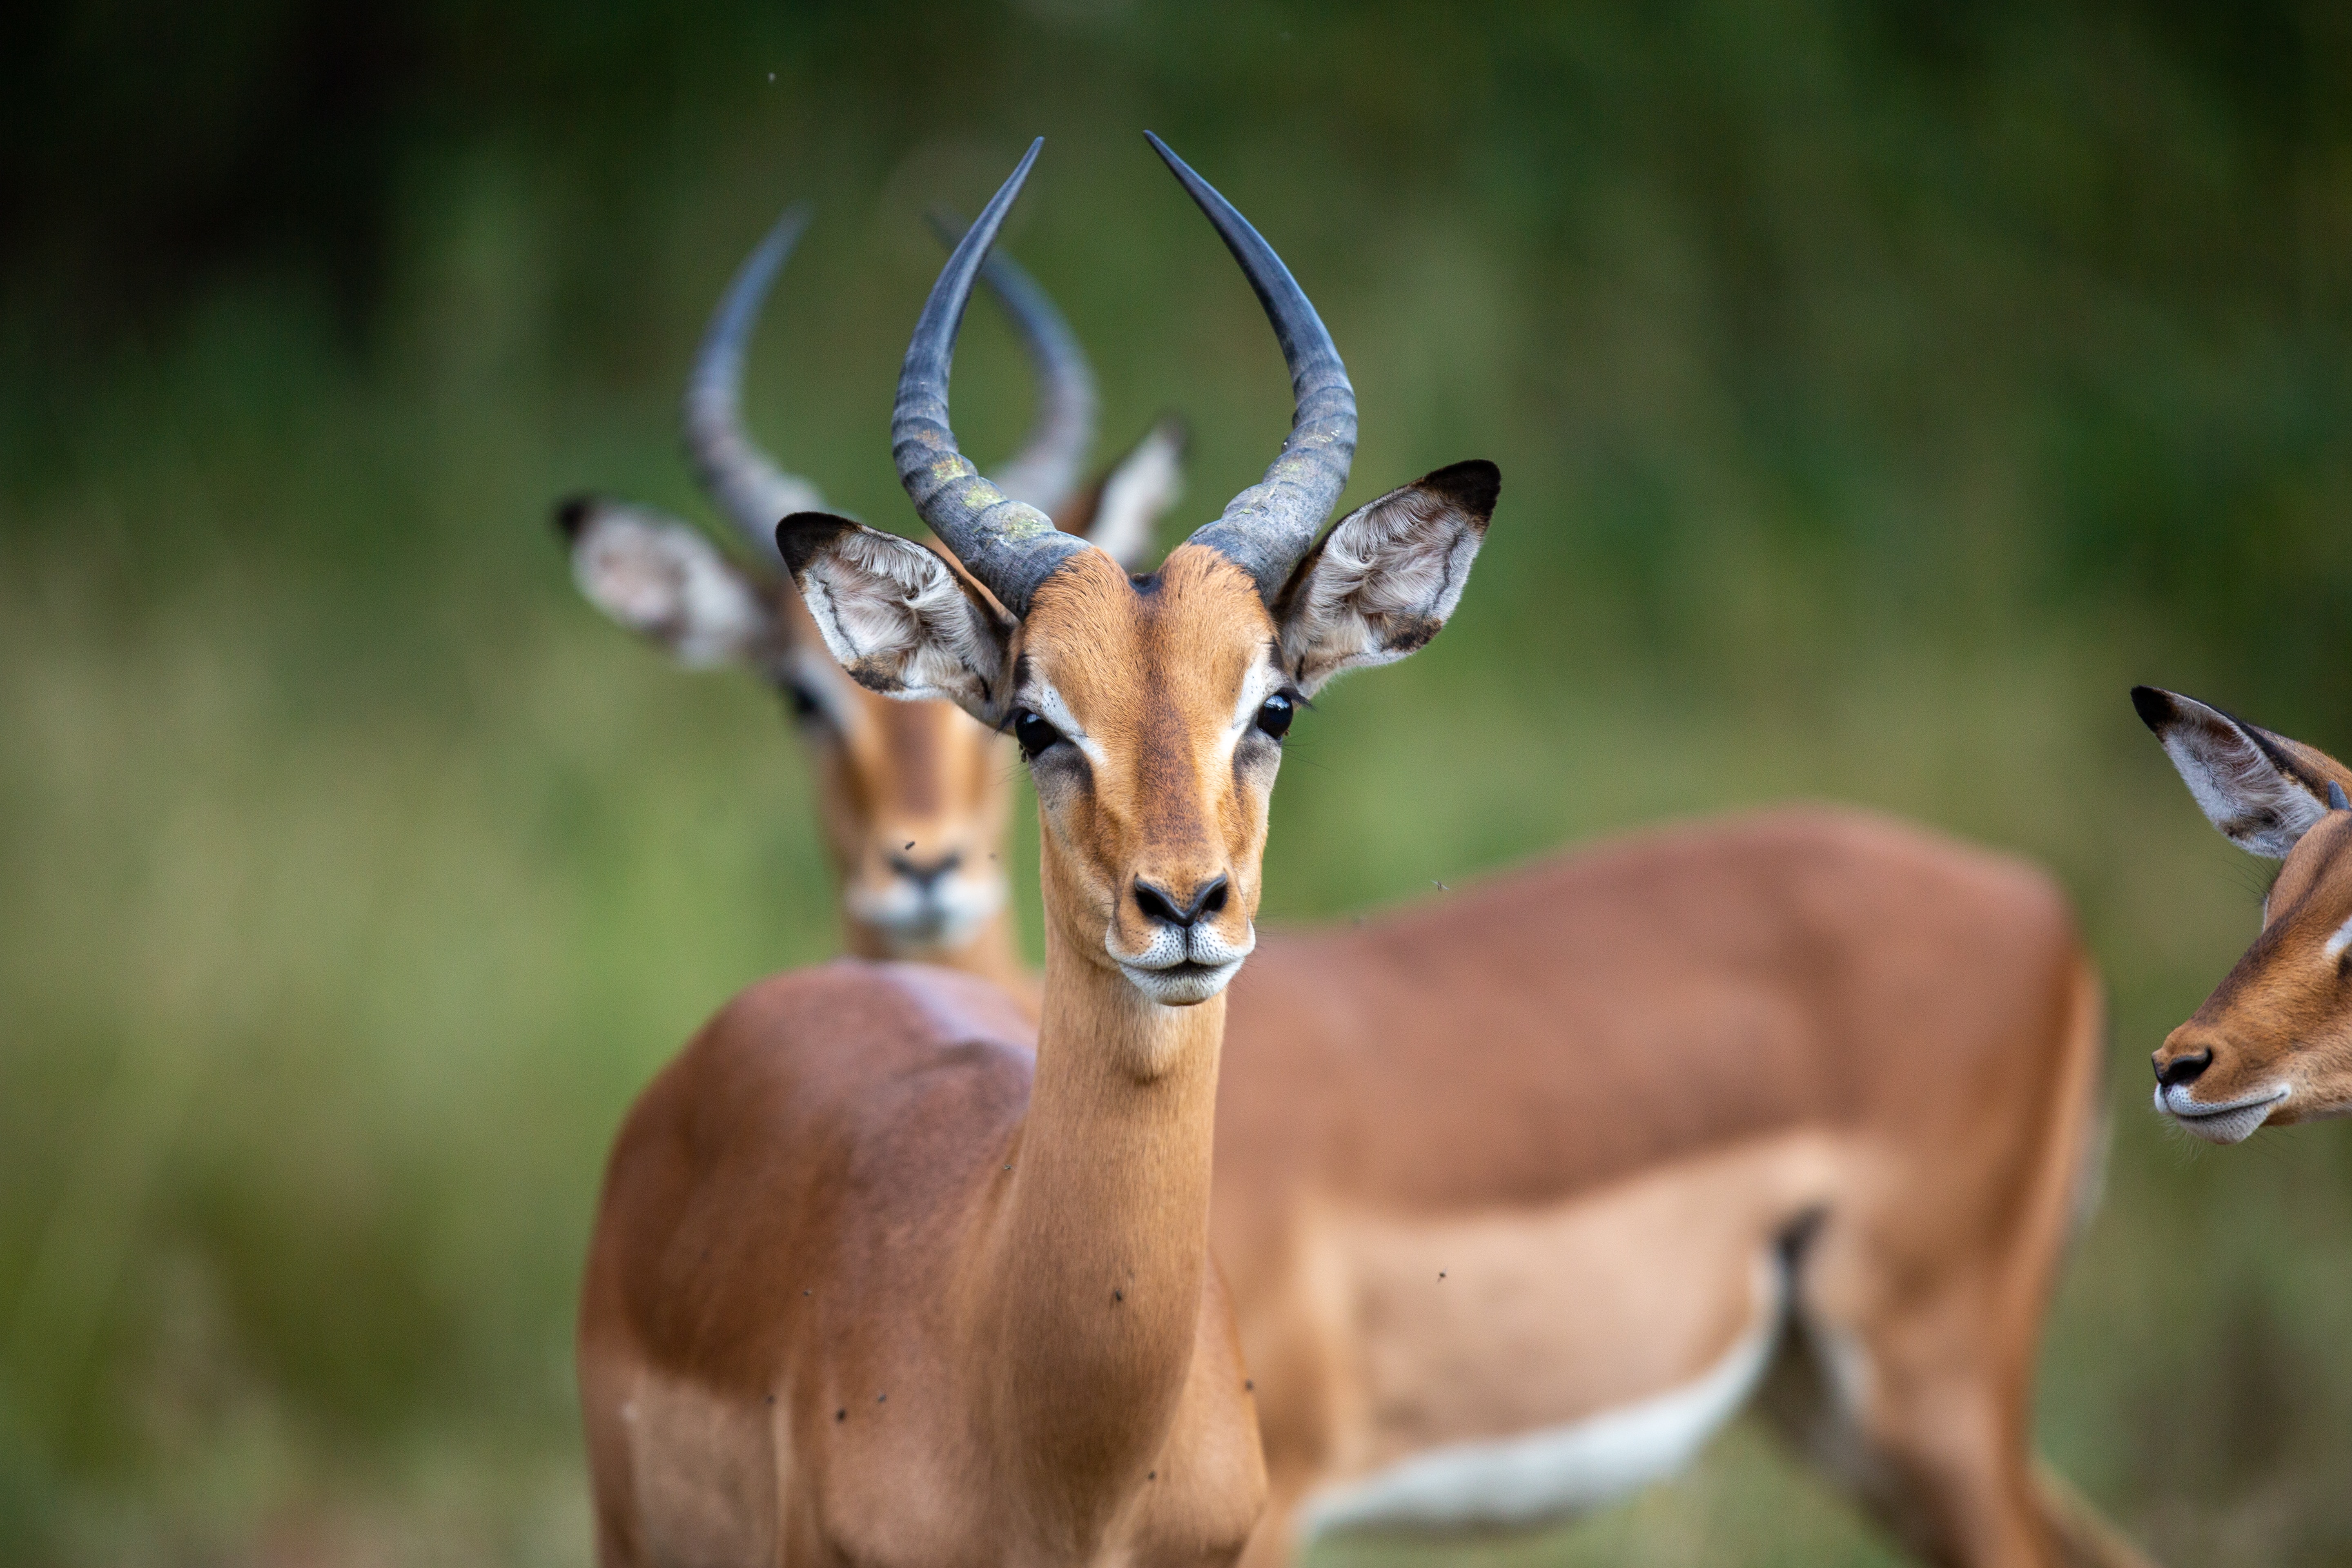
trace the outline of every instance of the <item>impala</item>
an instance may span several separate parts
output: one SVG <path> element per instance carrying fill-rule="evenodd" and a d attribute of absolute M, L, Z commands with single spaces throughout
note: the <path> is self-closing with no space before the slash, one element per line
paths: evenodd
<path fill-rule="evenodd" d="M 1006 903 L 1008 882 L 1001 857 L 1010 805 L 1010 743 L 945 702 L 896 703 L 861 689 L 828 656 L 777 554 L 774 528 L 782 516 L 824 506 L 813 483 L 782 469 L 741 428 L 739 402 L 745 348 L 768 292 L 806 226 L 807 207 L 788 209 L 739 270 L 717 307 L 688 382 L 682 433 L 697 477 L 757 564 L 740 564 L 697 529 L 643 508 L 593 494 L 570 498 L 556 511 L 582 594 L 614 620 L 656 643 L 687 667 L 745 666 L 775 687 L 785 699 L 815 758 L 822 832 L 837 876 L 848 950 L 862 957 L 925 959 L 984 975 L 1033 1000 L 1034 981 L 1020 963 Z M 1095 427 L 1095 382 L 1082 348 L 1044 290 L 1007 258 L 992 257 L 982 273 L 1022 337 L 1039 383 L 1039 414 L 1021 451 L 996 472 L 998 485 L 1130 563 L 1149 546 L 1152 522 L 1181 492 L 1181 428 L 1164 418 L 1108 475 L 1081 492 L 1075 482 Z"/>
<path fill-rule="evenodd" d="M 983 724 L 1011 726 L 1037 784 L 1046 944 L 1042 1014 L 1034 1038 L 999 989 L 941 970 L 847 961 L 765 982 L 730 1002 L 638 1100 L 612 1153 L 584 1288 L 578 1354 L 604 1563 L 1183 1563 L 1231 1561 L 1244 1547 L 1265 1498 L 1256 1414 L 1208 1241 L 1211 1158 L 1226 985 L 1251 953 L 1269 795 L 1294 706 L 1344 669 L 1394 661 L 1428 642 L 1455 608 L 1499 488 L 1492 464 L 1461 463 L 1378 499 L 1314 537 L 1345 483 L 1357 432 L 1353 395 L 1328 332 L 1278 258 L 1244 220 L 1154 138 L 1153 145 L 1213 222 L 1260 298 L 1292 374 L 1294 426 L 1265 476 L 1142 578 L 981 478 L 956 448 L 946 398 L 954 337 L 978 266 L 1038 152 L 1032 149 L 956 249 L 916 324 L 891 427 L 899 475 L 919 512 L 980 586 L 924 546 L 818 512 L 786 518 L 777 540 L 828 647 L 860 684 L 891 696 L 952 700 Z"/>
<path fill-rule="evenodd" d="M 2103 1133 L 2101 991 L 2060 890 L 2035 868 L 1862 812 L 1793 807 L 1649 833 L 1535 866 L 1348 929 L 1267 933 L 1233 991 L 1219 1105 L 1213 1241 L 1231 1289 L 1262 1421 L 1272 1499 L 1250 1560 L 1282 1562 L 1301 1540 L 1333 1531 L 1496 1529 L 1567 1517 L 1676 1469 L 1754 1395 L 1829 1475 L 1932 1562 L 1984 1566 L 2144 1561 L 2032 1455 L 2031 1395 L 2036 1342 L 2063 1256 L 2095 1186 Z"/>
<path fill-rule="evenodd" d="M 2156 1110 L 2191 1133 L 2217 1143 L 2240 1142 L 2262 1128 L 2352 1113 L 2352 1012 L 2344 1003 L 2352 971 L 2352 812 L 2346 795 L 2352 770 L 2325 753 L 2192 699 L 2152 687 L 2137 687 L 2132 699 L 2209 820 L 2242 849 L 2284 862 L 2263 901 L 2261 929 L 2253 943 L 2204 1004 L 2154 1052 Z"/>

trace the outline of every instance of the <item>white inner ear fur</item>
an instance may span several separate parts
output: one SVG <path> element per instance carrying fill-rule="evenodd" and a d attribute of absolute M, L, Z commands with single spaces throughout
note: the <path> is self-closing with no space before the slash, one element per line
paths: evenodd
<path fill-rule="evenodd" d="M 2219 830 L 2249 852 L 2283 859 L 2307 829 L 2326 815 L 2326 804 L 2274 766 L 2257 744 L 2226 716 L 2203 704 L 2176 696 L 2173 700 L 2182 718 L 2166 729 L 2159 740 L 2201 811 Z"/>
<path fill-rule="evenodd" d="M 952 570 L 934 552 L 910 541 L 861 526 L 843 531 L 817 552 L 802 573 L 802 594 L 828 647 L 850 676 L 873 689 L 904 700 L 948 699 L 992 726 L 1001 719 L 1006 630 L 969 594 Z"/>
<path fill-rule="evenodd" d="M 1288 607 L 1280 632 L 1280 656 L 1302 691 L 1309 697 L 1341 670 L 1394 662 L 1417 649 L 1439 630 L 1456 607 L 1484 535 L 1478 521 L 1446 497 L 1416 485 L 1391 491 L 1345 517 L 1328 534 Z"/>
<path fill-rule="evenodd" d="M 578 533 L 572 551 L 575 581 L 585 597 L 615 622 L 662 645 L 684 665 L 696 668 L 749 660 L 761 652 L 774 638 L 775 613 L 756 585 L 698 531 L 635 508 L 601 505 Z"/>

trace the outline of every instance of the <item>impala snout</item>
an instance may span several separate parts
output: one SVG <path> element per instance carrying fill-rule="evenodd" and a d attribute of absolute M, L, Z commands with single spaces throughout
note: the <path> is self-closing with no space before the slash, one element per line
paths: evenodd
<path fill-rule="evenodd" d="M 968 941 L 980 925 L 996 914 L 1007 899 L 1007 882 L 1000 866 L 971 845 L 946 837 L 935 826 L 914 828 L 885 828 L 871 839 L 847 888 L 846 898 L 851 915 L 884 938 L 890 951 L 900 956 L 923 957 Z"/>
<path fill-rule="evenodd" d="M 2213 1142 L 2227 1144 L 2244 1141 L 2273 1116 L 2290 1096 L 2289 1086 L 2265 1074 L 2249 1074 L 2244 1065 L 2246 1053 L 2233 1049 L 2226 1040 L 2192 1022 L 2177 1029 L 2150 1058 L 2156 1078 L 2155 1108 L 2191 1133 Z"/>
<path fill-rule="evenodd" d="M 1171 926 L 1189 929 L 1203 916 L 1223 911 L 1228 900 L 1230 879 L 1222 873 L 1194 889 L 1189 897 L 1181 900 L 1150 882 L 1138 878 L 1133 888 L 1135 900 L 1146 918 Z"/>
<path fill-rule="evenodd" d="M 1138 876 L 1131 880 L 1127 906 L 1107 933 L 1106 949 L 1134 984 L 1150 999 L 1166 1005 L 1192 1005 L 1220 993 L 1255 946 L 1254 931 L 1227 872 L 1220 871 L 1209 876 Z"/>

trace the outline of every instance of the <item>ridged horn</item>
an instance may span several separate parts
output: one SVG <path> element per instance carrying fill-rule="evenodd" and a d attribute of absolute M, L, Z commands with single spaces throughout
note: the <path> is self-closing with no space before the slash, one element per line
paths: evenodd
<path fill-rule="evenodd" d="M 786 210 L 732 278 L 709 321 L 688 377 L 682 410 L 683 440 L 699 483 L 761 559 L 782 569 L 773 532 L 778 521 L 793 512 L 823 510 L 825 503 L 816 485 L 782 469 L 742 429 L 740 416 L 741 377 L 746 347 L 772 285 L 809 223 L 811 205 L 798 202 Z"/>
<path fill-rule="evenodd" d="M 1037 409 L 1023 447 L 988 476 L 1007 497 L 1057 514 L 1077 490 L 1083 464 L 1095 438 L 1098 402 L 1095 376 L 1085 351 L 1061 311 L 1043 287 L 1010 256 L 992 253 L 983 265 L 981 279 L 996 297 L 1023 342 L 1036 383 Z M 940 240 L 951 249 L 967 230 L 959 216 L 936 206 L 927 215 Z"/>
<path fill-rule="evenodd" d="M 1150 131 L 1145 137 L 1214 226 L 1256 293 L 1279 342 L 1292 380 L 1295 411 L 1291 431 L 1260 482 L 1235 495 L 1217 520 L 1194 531 L 1190 542 L 1209 546 L 1249 573 L 1270 601 L 1310 544 L 1346 486 L 1359 430 L 1355 395 L 1339 356 L 1319 317 L 1279 257 L 1239 212 Z"/>
<path fill-rule="evenodd" d="M 1036 586 L 1068 555 L 1093 547 L 1055 529 L 1049 517 L 1034 506 L 1013 499 L 988 479 L 959 451 L 950 422 L 948 393 L 953 350 L 971 288 L 1002 224 L 1043 146 L 1039 137 L 955 248 L 925 302 L 904 361 L 891 426 L 893 455 L 901 481 L 921 519 L 1014 616 L 1024 614 Z"/>

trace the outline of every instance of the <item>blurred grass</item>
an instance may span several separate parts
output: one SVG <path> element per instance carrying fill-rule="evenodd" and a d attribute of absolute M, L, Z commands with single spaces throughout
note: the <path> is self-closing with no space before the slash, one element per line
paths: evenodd
<path fill-rule="evenodd" d="M 554 495 L 591 484 L 696 510 L 667 432 L 683 361 L 716 288 L 777 206 L 814 194 L 821 214 L 754 353 L 753 422 L 845 506 L 902 527 L 882 433 L 898 346 L 938 259 L 916 216 L 935 197 L 975 205 L 1034 129 L 1050 143 L 1013 239 L 1096 351 L 1113 442 L 1172 405 L 1196 426 L 1192 518 L 1255 475 L 1286 416 L 1280 364 L 1228 262 L 1134 134 L 1158 128 L 1267 228 L 1333 323 L 1366 410 L 1355 498 L 1474 453 L 1502 463 L 1507 500 L 1458 623 L 1419 659 L 1340 687 L 1299 726 L 1276 803 L 1267 903 L 1279 919 L 1336 914 L 1632 824 L 1801 795 L 1871 803 L 2042 858 L 2072 887 L 2115 991 L 2116 1141 L 2107 1190 L 2052 1324 L 2039 1424 L 2049 1456 L 2168 1563 L 2352 1562 L 2352 1145 L 2326 1127 L 2211 1152 L 2164 1136 L 2145 1111 L 2141 1060 L 2252 932 L 2263 872 L 2205 828 L 2123 699 L 2139 679 L 2198 691 L 2323 744 L 2352 745 L 2352 671 L 2340 634 L 2352 578 L 2352 176 L 2343 23 L 2326 7 L 1739 5 L 1465 11 L 1026 1 L 1011 8 L 424 12 L 338 47 L 387 66 L 323 110 L 296 91 L 331 21 L 257 6 L 191 71 L 177 23 L 120 52 L 142 13 L 56 12 L 48 151 L 18 141 L 0 195 L 17 204 L 0 327 L 0 1561 L 68 1563 L 581 1562 L 588 1547 L 568 1368 L 571 1298 L 604 1142 L 635 1088 L 719 1000 L 755 974 L 830 952 L 835 929 L 798 756 L 749 682 L 678 677 L 577 604 L 543 519 Z M 1740 1430 L 1682 1483 L 1475 1562 L 1884 1563 L 1884 1546 L 1758 1434 Z M 1016 438 L 1027 396 L 1003 329 L 976 311 L 958 378 L 959 426 L 983 458 Z M 178 182 L 247 194 L 223 229 L 141 228 Z M 144 147 L 99 110 L 142 81 L 182 134 Z M 1344 1542 L 1327 1563 L 1402 1562 L 1412 1543 Z"/>

